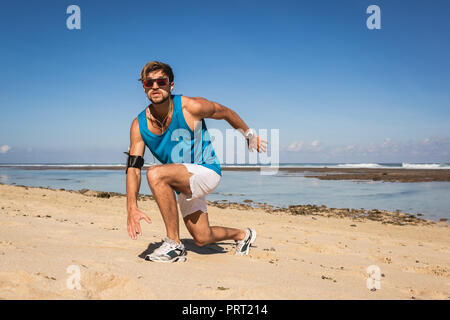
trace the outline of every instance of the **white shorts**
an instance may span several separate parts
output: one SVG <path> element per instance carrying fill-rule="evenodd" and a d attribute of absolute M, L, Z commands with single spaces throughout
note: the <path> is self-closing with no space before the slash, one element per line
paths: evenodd
<path fill-rule="evenodd" d="M 219 174 L 212 170 L 201 165 L 189 163 L 183 163 L 189 172 L 193 174 L 190 178 L 190 187 L 192 194 L 190 198 L 185 194 L 182 193 L 178 194 L 178 203 L 180 208 L 181 214 L 183 218 L 199 210 L 200 210 L 207 214 L 207 209 L 205 196 L 214 191 L 219 184 L 221 177 Z"/>

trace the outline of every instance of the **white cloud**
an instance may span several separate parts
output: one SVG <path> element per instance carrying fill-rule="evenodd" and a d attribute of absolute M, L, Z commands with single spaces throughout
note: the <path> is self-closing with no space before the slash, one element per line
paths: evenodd
<path fill-rule="evenodd" d="M 355 145 L 348 145 L 346 148 L 347 151 L 353 150 L 355 147 Z"/>
<path fill-rule="evenodd" d="M 372 153 L 377 152 L 377 147 L 373 144 L 375 143 L 371 143 L 366 149 L 367 152 Z"/>
<path fill-rule="evenodd" d="M 298 151 L 304 159 L 316 159 L 320 156 L 321 161 L 328 157 L 331 161 L 329 162 L 344 161 L 399 162 L 405 161 L 422 162 L 437 161 L 449 163 L 448 156 L 450 153 L 450 138 L 435 137 L 416 139 L 418 140 L 398 141 L 395 139 L 385 137 L 382 141 L 363 143 L 351 143 L 339 145 L 330 145 L 317 140 L 311 142 L 295 141 L 290 144 L 286 151 L 294 153 Z M 310 160 L 314 162 L 318 160 Z"/>
<path fill-rule="evenodd" d="M 381 146 L 383 148 L 389 146 L 392 141 L 392 139 L 388 137 L 388 139 L 387 137 Z"/>
<path fill-rule="evenodd" d="M 302 149 L 304 142 L 302 141 L 296 141 L 292 142 L 288 147 L 287 150 L 290 151 L 295 151 L 293 152 L 300 151 Z"/>
<path fill-rule="evenodd" d="M 7 145 L 2 145 L 0 148 L 0 153 L 3 154 L 7 153 L 10 149 L 11 151 L 11 147 Z"/>

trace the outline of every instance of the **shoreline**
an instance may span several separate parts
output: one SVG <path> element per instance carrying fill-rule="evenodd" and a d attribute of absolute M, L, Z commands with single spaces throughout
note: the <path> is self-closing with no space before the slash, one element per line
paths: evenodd
<path fill-rule="evenodd" d="M 323 205 L 305 204 L 298 204 L 282 207 L 254 201 L 250 199 L 245 199 L 242 203 L 225 200 L 216 200 L 212 201 L 208 200 L 206 205 L 222 209 L 234 209 L 247 211 L 262 210 L 270 214 L 275 213 L 285 213 L 291 215 L 315 216 L 339 218 L 349 218 L 355 221 L 364 221 L 366 220 L 377 221 L 383 224 L 401 225 L 431 225 L 443 222 L 447 222 L 448 218 L 439 218 L 439 221 L 423 218 L 423 214 L 416 214 L 404 212 L 400 210 L 393 211 L 377 209 L 334 208 Z M 115 192 L 92 190 L 86 188 L 79 190 L 71 190 L 62 188 L 36 187 L 14 184 L 9 186 L 27 189 L 41 189 L 55 191 L 62 191 L 72 193 L 78 193 L 86 196 L 98 198 L 108 199 L 116 197 L 119 198 L 126 198 L 126 194 Z M 143 201 L 155 201 L 153 195 L 148 195 L 138 194 L 138 200 Z M 0 186 L 6 184 L 0 183 Z"/>
<path fill-rule="evenodd" d="M 444 222 L 385 223 L 376 219 L 336 215 L 326 212 L 313 212 L 321 207 L 295 207 L 296 213 L 222 204 L 208 205 L 208 214 L 211 224 L 240 228 L 251 227 L 257 230 L 258 236 L 248 256 L 234 257 L 234 242 L 230 240 L 200 247 L 196 246 L 184 225 L 180 223 L 180 237 L 188 252 L 186 262 L 169 264 L 153 263 L 142 259 L 145 255 L 160 246 L 165 234 L 164 224 L 156 202 L 150 196 L 140 197 L 138 207 L 150 217 L 152 224 L 141 223 L 143 234 L 136 241 L 129 238 L 126 225 L 126 198 L 119 194 L 103 193 L 86 189 L 81 192 L 32 187 L 0 185 L 0 299 L 121 299 L 222 300 L 245 299 L 255 300 L 298 299 L 360 299 L 364 300 L 397 299 L 405 300 L 418 299 L 450 299 L 450 291 L 447 284 L 450 276 L 449 224 Z M 381 287 L 374 291 L 367 287 L 368 266 L 377 266 L 381 272 Z M 80 271 L 80 290 L 72 290 L 66 286 L 71 276 L 67 267 L 78 267 Z M 371 216 L 378 217 L 380 213 L 372 212 Z"/>
<path fill-rule="evenodd" d="M 345 168 L 289 167 L 278 167 L 278 171 L 289 173 L 304 173 L 306 178 L 316 178 L 322 180 L 357 180 L 393 182 L 434 182 L 438 181 L 445 182 L 450 182 L 450 169 L 422 169 L 400 168 Z M 57 165 L 53 166 L 31 165 L 2 165 L 0 168 L 31 170 L 84 170 L 88 171 L 95 170 L 125 170 L 125 166 L 82 166 L 65 166 Z M 221 171 L 260 171 L 263 167 L 221 167 Z M 142 170 L 148 169 L 151 166 L 145 165 Z"/>

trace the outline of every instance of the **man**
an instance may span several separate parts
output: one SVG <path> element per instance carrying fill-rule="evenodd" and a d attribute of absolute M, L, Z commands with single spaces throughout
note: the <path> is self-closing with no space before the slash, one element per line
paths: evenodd
<path fill-rule="evenodd" d="M 240 229 L 215 226 L 211 227 L 208 220 L 205 196 L 213 191 L 219 184 L 221 177 L 220 165 L 211 143 L 203 118 L 226 119 L 235 129 L 242 130 L 247 139 L 250 151 L 255 148 L 258 152 L 265 152 L 267 141 L 258 137 L 234 111 L 219 104 L 199 97 L 192 98 L 179 95 L 171 95 L 174 85 L 174 75 L 170 66 L 159 61 L 151 61 L 143 67 L 140 77 L 144 90 L 151 103 L 133 120 L 130 131 L 130 146 L 126 180 L 128 217 L 127 222 L 128 233 L 132 239 L 137 239 L 137 235 L 142 235 L 140 219 L 151 223 L 150 218 L 137 207 L 137 196 L 139 191 L 145 146 L 149 148 L 152 153 L 162 164 L 150 167 L 146 173 L 149 186 L 157 203 L 165 224 L 167 236 L 160 247 L 145 257 L 149 261 L 166 262 L 184 261 L 186 253 L 185 249 L 179 238 L 179 224 L 177 204 L 175 194 L 177 193 L 179 206 L 184 222 L 196 245 L 202 246 L 224 240 L 236 240 L 236 255 L 248 254 L 251 244 L 255 241 L 256 233 L 253 229 Z"/>

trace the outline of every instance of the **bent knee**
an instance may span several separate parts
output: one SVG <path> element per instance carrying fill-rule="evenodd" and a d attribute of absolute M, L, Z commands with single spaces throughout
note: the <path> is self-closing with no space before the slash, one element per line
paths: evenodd
<path fill-rule="evenodd" d="M 194 239 L 194 242 L 196 246 L 201 247 L 202 247 L 208 244 L 206 241 L 199 241 Z"/>
<path fill-rule="evenodd" d="M 156 183 L 161 181 L 162 180 L 162 176 L 160 170 L 156 167 L 150 167 L 147 171 L 146 175 L 149 183 L 150 184 Z"/>
<path fill-rule="evenodd" d="M 211 243 L 211 237 L 206 235 L 195 235 L 193 236 L 195 245 L 202 247 L 206 245 Z"/>

